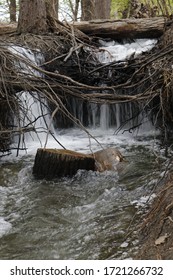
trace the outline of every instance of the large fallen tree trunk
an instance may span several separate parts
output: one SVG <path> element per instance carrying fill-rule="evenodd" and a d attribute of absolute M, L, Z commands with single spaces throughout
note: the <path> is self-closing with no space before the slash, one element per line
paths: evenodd
<path fill-rule="evenodd" d="M 164 17 L 157 17 L 153 18 L 146 18 L 134 19 L 112 20 L 97 20 L 81 22 L 75 22 L 73 27 L 77 28 L 84 33 L 88 35 L 96 36 L 106 38 L 118 39 L 131 38 L 155 38 L 159 37 L 163 34 L 165 27 L 165 21 L 166 21 Z"/>
<path fill-rule="evenodd" d="M 73 22 L 73 26 L 81 31 L 86 34 L 92 36 L 96 36 L 106 38 L 118 39 L 131 38 L 155 38 L 159 37 L 164 33 L 166 20 L 164 17 L 156 17 L 154 18 L 145 18 L 135 19 L 129 18 L 131 19 L 115 20 L 97 20 L 77 22 Z M 17 24 L 9 24 L 11 25 L 4 24 L 0 24 L 0 35 L 7 33 L 11 33 L 16 31 Z"/>

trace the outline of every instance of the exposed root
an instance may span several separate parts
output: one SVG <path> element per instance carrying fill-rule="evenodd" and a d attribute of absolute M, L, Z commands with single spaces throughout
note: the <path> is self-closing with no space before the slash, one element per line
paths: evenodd
<path fill-rule="evenodd" d="M 16 94 L 18 92 L 26 91 L 32 95 L 37 92 L 39 96 L 47 101 L 50 108 L 52 108 L 52 118 L 58 114 L 62 115 L 76 125 L 81 127 L 91 137 L 92 137 L 79 119 L 73 116 L 66 105 L 66 101 L 71 97 L 81 101 L 99 104 L 133 103 L 138 105 L 139 111 L 145 111 L 153 117 L 154 124 L 160 127 L 165 133 L 165 140 L 168 129 L 172 124 L 173 120 L 172 109 L 172 78 L 173 72 L 172 63 L 173 43 L 167 43 L 166 47 L 159 45 L 151 52 L 142 55 L 137 58 L 131 58 L 125 62 L 115 62 L 103 65 L 98 62 L 95 55 L 96 47 L 87 45 L 78 37 L 66 30 L 66 35 L 61 36 L 56 34 L 48 36 L 24 35 L 11 37 L 4 43 L 4 37 L 0 42 L 0 62 L 1 66 L 0 77 L 0 104 L 1 108 L 0 112 L 0 152 L 9 151 L 9 146 L 13 137 L 17 133 L 22 135 L 30 129 L 34 129 L 33 120 L 28 122 L 27 127 L 23 126 L 20 114 L 22 110 L 26 115 L 29 108 L 22 108 L 23 104 L 19 100 Z M 15 46 L 20 46 L 31 49 L 33 53 L 38 54 L 41 50 L 45 59 L 39 66 L 15 50 Z M 3 114 L 4 103 L 9 114 Z M 17 125 L 14 121 L 14 115 L 17 120 Z M 138 127 L 139 123 L 131 128 Z M 46 130 L 49 131 L 49 125 Z M 100 86 L 100 78 L 102 82 Z"/>

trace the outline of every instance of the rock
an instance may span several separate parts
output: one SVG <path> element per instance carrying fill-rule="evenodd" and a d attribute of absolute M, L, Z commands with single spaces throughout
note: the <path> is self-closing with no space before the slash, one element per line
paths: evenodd
<path fill-rule="evenodd" d="M 121 153 L 115 148 L 111 147 L 112 148 L 109 148 L 95 152 L 94 154 L 93 152 L 93 156 L 95 160 L 95 162 L 96 170 L 102 172 L 106 170 L 116 170 L 117 172 L 117 166 L 120 162 L 124 162 L 125 160 Z"/>

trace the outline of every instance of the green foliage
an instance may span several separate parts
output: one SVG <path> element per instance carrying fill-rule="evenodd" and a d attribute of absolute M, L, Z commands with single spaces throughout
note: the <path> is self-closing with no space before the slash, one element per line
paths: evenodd
<path fill-rule="evenodd" d="M 0 5 L 3 6 L 8 3 L 7 2 L 6 0 L 5 0 L 0 0 Z"/>
<path fill-rule="evenodd" d="M 156 16 L 161 16 L 159 15 L 168 16 L 172 14 L 173 14 L 173 0 L 136 0 L 135 3 L 136 1 L 139 5 L 139 7 L 141 3 L 146 7 L 147 13 L 149 17 Z M 111 7 L 111 17 L 113 18 L 118 17 L 116 18 L 121 18 L 122 16 L 122 12 L 126 10 L 127 10 L 127 14 L 125 15 L 128 17 L 130 15 L 131 5 L 133 2 L 133 0 L 112 0 Z"/>
<path fill-rule="evenodd" d="M 111 17 L 116 17 L 121 18 L 122 16 L 122 11 L 125 11 L 123 10 L 128 9 L 129 1 L 130 0 L 112 0 L 111 5 Z"/>

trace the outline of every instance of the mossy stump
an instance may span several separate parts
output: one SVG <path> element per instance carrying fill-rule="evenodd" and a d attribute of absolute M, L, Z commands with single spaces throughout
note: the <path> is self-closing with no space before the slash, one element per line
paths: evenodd
<path fill-rule="evenodd" d="M 41 178 L 52 179 L 57 177 L 72 176 L 76 174 L 79 169 L 90 170 L 95 170 L 95 162 L 94 158 L 90 155 L 88 155 L 69 150 L 57 149 L 41 149 L 41 148 L 37 150 L 37 151 L 33 168 L 33 173 L 35 177 L 41 179 Z"/>

